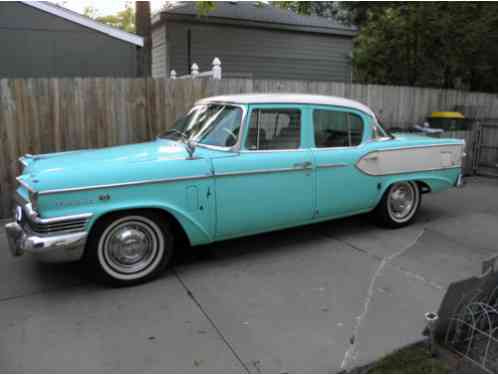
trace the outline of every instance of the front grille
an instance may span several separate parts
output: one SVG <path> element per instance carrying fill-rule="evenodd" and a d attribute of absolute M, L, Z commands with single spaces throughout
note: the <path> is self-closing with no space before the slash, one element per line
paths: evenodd
<path fill-rule="evenodd" d="M 38 223 L 28 218 L 27 215 L 23 215 L 21 222 L 21 226 L 27 226 L 34 232 L 40 234 L 48 234 L 64 232 L 75 232 L 84 231 L 89 218 L 82 218 L 68 219 L 46 223 Z"/>

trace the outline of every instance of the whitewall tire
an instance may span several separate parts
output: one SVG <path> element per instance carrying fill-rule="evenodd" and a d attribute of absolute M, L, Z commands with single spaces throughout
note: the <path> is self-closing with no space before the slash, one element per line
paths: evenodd
<path fill-rule="evenodd" d="M 167 266 L 173 253 L 173 236 L 168 224 L 161 215 L 151 213 L 143 212 L 114 214 L 102 220 L 91 234 L 85 255 L 95 268 L 101 279 L 116 285 L 128 285 L 140 283 L 151 279 Z"/>
<path fill-rule="evenodd" d="M 392 184 L 386 191 L 375 211 L 377 217 L 381 224 L 393 228 L 398 228 L 410 224 L 414 219 L 418 211 L 421 201 L 421 195 L 419 187 L 417 183 L 412 181 L 404 181 Z"/>

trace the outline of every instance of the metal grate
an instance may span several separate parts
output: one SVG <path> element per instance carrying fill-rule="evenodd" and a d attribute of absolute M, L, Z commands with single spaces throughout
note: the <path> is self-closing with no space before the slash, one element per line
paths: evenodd
<path fill-rule="evenodd" d="M 498 372 L 498 286 L 488 294 L 478 293 L 472 298 L 464 304 L 460 304 L 456 311 L 450 319 L 445 338 L 445 343 L 455 351 L 463 356 L 486 371 L 494 373 Z"/>
<path fill-rule="evenodd" d="M 55 221 L 48 223 L 38 223 L 31 220 L 26 216 L 28 215 L 23 215 L 23 219 L 21 221 L 21 226 L 27 226 L 34 232 L 42 235 L 56 233 L 65 232 L 63 233 L 84 231 L 89 218 L 78 218 L 60 221 Z"/>

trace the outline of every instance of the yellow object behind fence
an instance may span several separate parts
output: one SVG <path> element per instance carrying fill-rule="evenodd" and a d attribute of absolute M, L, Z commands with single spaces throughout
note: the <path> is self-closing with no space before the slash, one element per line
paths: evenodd
<path fill-rule="evenodd" d="M 432 118 L 439 118 L 458 119 L 464 119 L 464 117 L 462 113 L 458 112 L 432 112 L 431 117 Z"/>

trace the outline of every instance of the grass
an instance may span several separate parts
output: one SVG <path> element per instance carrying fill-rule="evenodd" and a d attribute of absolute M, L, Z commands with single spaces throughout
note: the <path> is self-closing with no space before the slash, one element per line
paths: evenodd
<path fill-rule="evenodd" d="M 427 374 L 434 373 L 449 373 L 451 370 L 443 358 L 432 357 L 427 345 L 421 344 L 415 344 L 386 356 L 375 363 L 368 369 L 367 373 L 397 373 L 408 374 L 423 373 Z"/>

